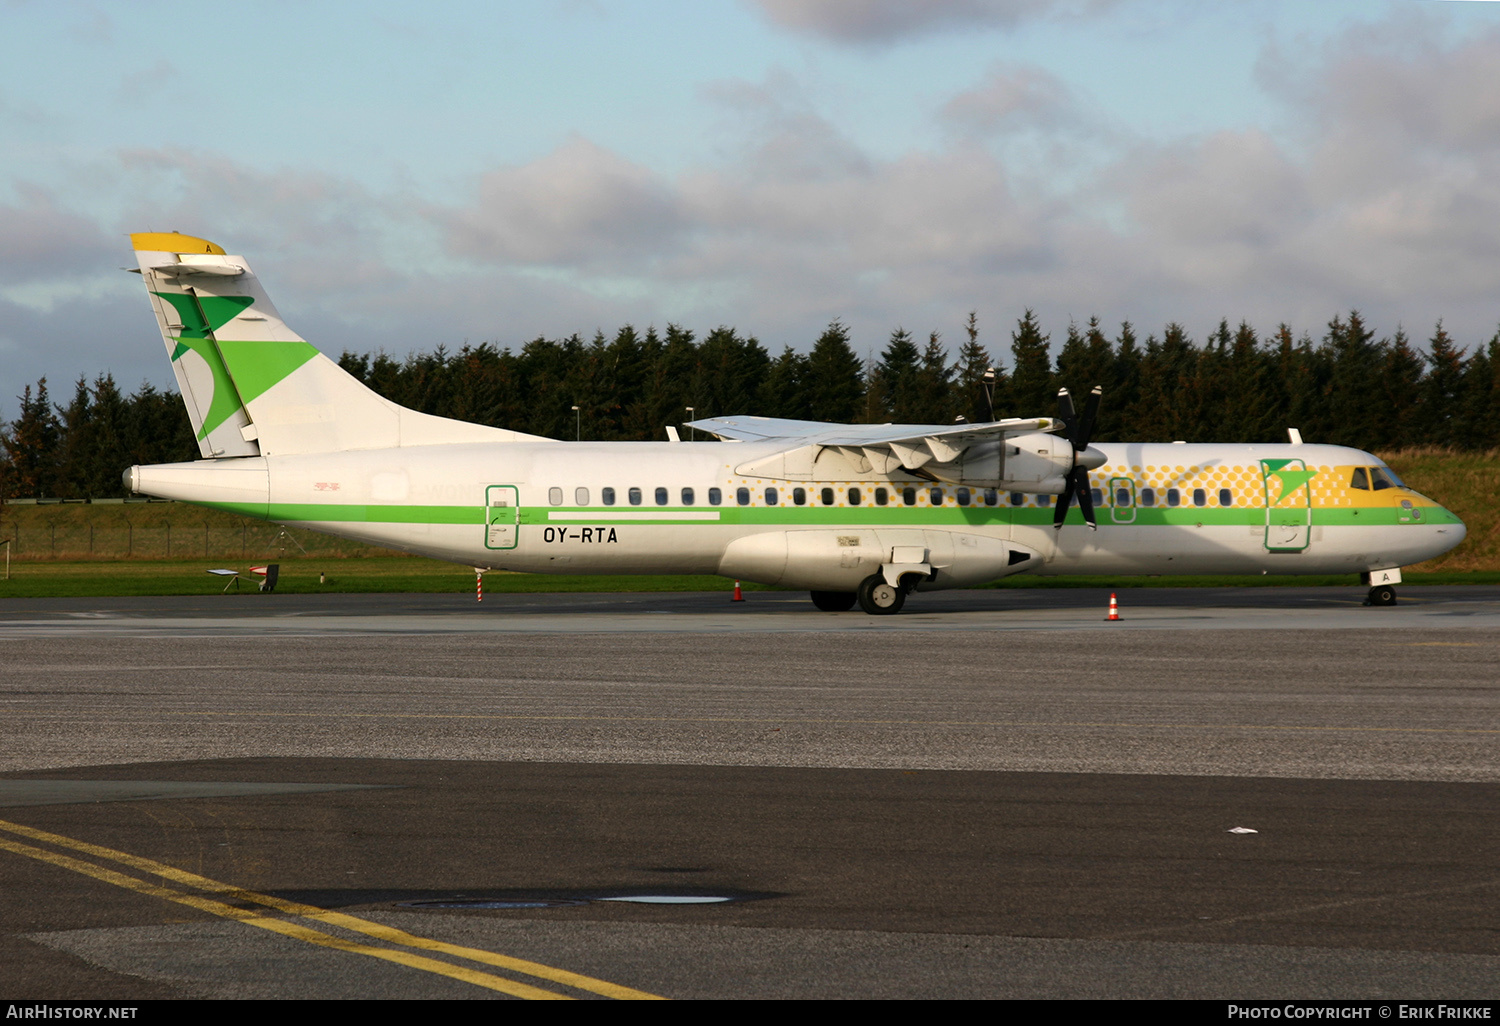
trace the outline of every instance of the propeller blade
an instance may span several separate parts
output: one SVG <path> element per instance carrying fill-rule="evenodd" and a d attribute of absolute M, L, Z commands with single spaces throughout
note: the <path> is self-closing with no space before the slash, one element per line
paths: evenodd
<path fill-rule="evenodd" d="M 1087 468 L 1077 463 L 1077 454 L 1087 450 L 1102 397 L 1102 387 L 1095 386 L 1088 397 L 1082 417 L 1078 417 L 1070 394 L 1066 388 L 1060 389 L 1058 396 L 1059 419 L 1063 421 L 1070 444 L 1075 454 L 1074 465 L 1065 478 L 1065 487 L 1056 504 L 1054 515 L 1054 529 L 1061 529 L 1064 525 L 1071 503 L 1076 496 L 1083 517 L 1090 530 L 1097 530 L 1097 526 Z"/>
<path fill-rule="evenodd" d="M 1076 422 L 1076 412 L 1070 393 L 1066 388 L 1061 388 L 1058 394 L 1058 402 L 1059 418 L 1064 424 L 1070 435 Z"/>
<path fill-rule="evenodd" d="M 1074 476 L 1070 473 L 1066 479 L 1065 489 L 1056 501 L 1054 508 L 1054 529 L 1059 530 L 1063 527 L 1073 496 L 1075 485 Z"/>
<path fill-rule="evenodd" d="M 1076 434 L 1070 438 L 1075 452 L 1082 452 L 1088 447 L 1102 396 L 1102 390 L 1100 386 L 1094 386 L 1087 400 L 1082 418 L 1078 421 Z"/>
<path fill-rule="evenodd" d="M 1077 492 L 1080 509 L 1088 526 L 1092 530 L 1097 530 L 1097 522 L 1095 516 L 1087 469 L 1083 467 L 1076 467 L 1069 476 L 1069 486 Z"/>

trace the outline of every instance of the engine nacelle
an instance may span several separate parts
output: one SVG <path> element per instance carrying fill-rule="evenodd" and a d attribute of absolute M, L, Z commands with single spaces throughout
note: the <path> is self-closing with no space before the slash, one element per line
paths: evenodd
<path fill-rule="evenodd" d="M 1066 486 L 1066 476 L 1074 468 L 1074 453 L 1069 442 L 1058 434 L 1036 432 L 1010 437 L 1001 442 L 989 442 L 970 446 L 955 460 L 945 463 L 929 462 L 921 469 L 936 479 L 946 482 L 1037 494 L 1061 494 Z M 1102 466 L 1107 458 L 1098 450 L 1089 448 L 1078 455 L 1078 463 L 1090 469 Z"/>
<path fill-rule="evenodd" d="M 765 532 L 737 539 L 728 546 L 717 570 L 721 576 L 799 589 L 852 592 L 863 579 L 878 573 L 923 591 L 970 586 L 1036 567 L 1040 561 L 1038 555 L 1028 548 L 988 536 L 937 530 L 893 529 L 852 529 Z"/>

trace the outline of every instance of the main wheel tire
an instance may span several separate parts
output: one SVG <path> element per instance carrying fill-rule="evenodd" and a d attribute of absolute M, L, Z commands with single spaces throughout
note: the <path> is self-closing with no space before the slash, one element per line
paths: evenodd
<path fill-rule="evenodd" d="M 899 612 L 905 601 L 905 589 L 888 584 L 882 575 L 876 574 L 862 581 L 856 594 L 861 608 L 867 613 L 873 615 L 891 615 Z"/>
<path fill-rule="evenodd" d="M 857 594 L 850 592 L 810 591 L 811 600 L 817 609 L 829 612 L 843 612 L 852 609 L 857 600 Z"/>
<path fill-rule="evenodd" d="M 1397 602 L 1395 588 L 1389 585 L 1381 585 L 1370 589 L 1368 596 L 1368 604 L 1372 606 L 1395 606 Z"/>

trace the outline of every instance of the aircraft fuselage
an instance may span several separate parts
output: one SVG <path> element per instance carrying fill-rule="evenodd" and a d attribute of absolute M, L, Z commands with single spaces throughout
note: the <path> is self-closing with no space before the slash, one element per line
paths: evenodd
<path fill-rule="evenodd" d="M 736 471 L 784 447 L 784 443 L 708 442 L 654 443 L 517 442 L 452 444 L 214 460 L 132 469 L 131 487 L 145 494 L 187 501 L 480 568 L 539 573 L 721 574 L 762 583 L 847 591 L 888 563 L 924 564 L 921 590 L 979 583 L 1012 573 L 1073 574 L 1353 573 L 1413 564 L 1446 552 L 1464 538 L 1465 528 L 1453 513 L 1414 491 L 1370 477 L 1385 464 L 1360 450 L 1334 446 L 1095 443 L 1108 462 L 1088 475 L 1096 494 L 1098 531 L 1089 530 L 1075 506 L 1062 530 L 1053 530 L 1054 496 L 926 480 L 903 474 L 797 480 L 744 476 Z"/>

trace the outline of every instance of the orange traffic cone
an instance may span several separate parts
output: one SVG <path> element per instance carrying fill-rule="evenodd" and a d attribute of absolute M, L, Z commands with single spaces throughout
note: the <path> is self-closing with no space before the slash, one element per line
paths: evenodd
<path fill-rule="evenodd" d="M 1119 614 L 1116 594 L 1112 592 L 1110 596 L 1108 614 L 1105 621 L 1118 621 L 1122 619 Z"/>
<path fill-rule="evenodd" d="M 736 579 L 733 592 L 732 602 L 741 602 L 745 601 L 741 589 L 741 582 Z"/>

